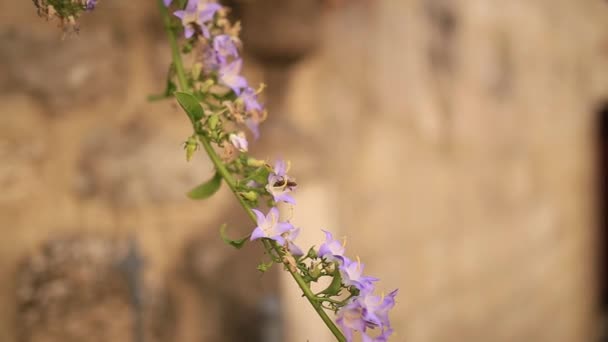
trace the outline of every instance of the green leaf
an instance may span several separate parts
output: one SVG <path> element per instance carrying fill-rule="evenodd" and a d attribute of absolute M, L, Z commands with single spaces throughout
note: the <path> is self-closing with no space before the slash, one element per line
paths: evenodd
<path fill-rule="evenodd" d="M 340 273 L 341 272 L 336 271 L 334 275 L 333 279 L 330 285 L 324 290 L 319 293 L 320 294 L 325 294 L 331 296 L 337 296 L 340 292 L 342 288 L 342 279 Z"/>
<path fill-rule="evenodd" d="M 189 198 L 197 200 L 205 199 L 211 196 L 218 191 L 221 185 L 222 177 L 217 171 L 214 176 L 209 180 L 193 189 L 187 194 Z"/>
<path fill-rule="evenodd" d="M 247 241 L 249 240 L 250 236 L 251 235 L 248 235 L 242 238 L 234 240 L 229 238 L 226 233 L 227 228 L 226 224 L 223 224 L 220 228 L 220 235 L 223 241 L 232 246 L 238 249 L 242 248 Z"/>
<path fill-rule="evenodd" d="M 189 93 L 183 92 L 175 92 L 175 96 L 177 100 L 180 105 L 188 115 L 193 122 L 199 121 L 204 115 L 204 110 L 195 96 Z"/>

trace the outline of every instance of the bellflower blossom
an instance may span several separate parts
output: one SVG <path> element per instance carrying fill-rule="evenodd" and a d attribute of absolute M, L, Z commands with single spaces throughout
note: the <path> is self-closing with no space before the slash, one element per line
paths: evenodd
<path fill-rule="evenodd" d="M 364 265 L 359 261 L 361 260 L 354 261 L 344 257 L 343 259 L 343 263 L 339 266 L 339 270 L 342 277 L 343 283 L 347 286 L 353 286 L 362 291 L 369 290 L 373 288 L 373 282 L 380 280 L 374 277 L 364 276 L 363 273 Z"/>
<path fill-rule="evenodd" d="M 326 236 L 326 241 L 319 247 L 318 254 L 319 257 L 322 257 L 331 262 L 337 261 L 338 262 L 342 262 L 344 259 L 344 255 L 345 249 L 344 245 L 337 240 L 334 239 L 332 234 L 328 231 L 323 230 Z"/>
<path fill-rule="evenodd" d="M 248 150 L 248 143 L 243 132 L 239 132 L 236 134 L 233 133 L 229 135 L 229 137 L 230 141 L 234 147 L 238 150 L 242 152 L 247 152 Z"/>
<path fill-rule="evenodd" d="M 226 34 L 222 34 L 224 35 L 219 35 L 214 38 L 213 43 L 213 48 L 217 54 L 217 57 L 221 65 L 226 63 L 229 57 L 238 58 L 238 51 L 234 41 L 234 38 Z"/>
<path fill-rule="evenodd" d="M 98 0 L 88 0 L 86 1 L 85 10 L 87 11 L 91 11 L 95 9 Z"/>
<path fill-rule="evenodd" d="M 220 65 L 219 74 L 219 82 L 223 85 L 227 86 L 233 90 L 235 94 L 239 95 L 242 88 L 247 87 L 247 82 L 245 78 L 240 75 L 240 73 L 242 66 L 242 59 L 237 59 L 230 63 L 226 64 Z"/>
<path fill-rule="evenodd" d="M 289 222 L 279 222 L 279 210 L 274 206 L 265 217 L 263 213 L 256 209 L 252 209 L 256 217 L 257 222 L 257 226 L 251 234 L 250 240 L 256 240 L 262 238 L 266 238 L 274 240 L 281 245 L 285 245 L 285 238 L 282 236 L 294 227 Z"/>
<path fill-rule="evenodd" d="M 186 38 L 191 38 L 196 31 L 196 27 L 200 28 L 205 38 L 209 38 L 210 36 L 209 30 L 205 24 L 212 19 L 216 12 L 222 8 L 219 4 L 206 2 L 202 0 L 189 0 L 184 10 L 179 10 L 174 12 L 174 15 L 180 19 L 184 28 L 184 34 Z"/>
<path fill-rule="evenodd" d="M 250 112 L 251 111 L 261 111 L 262 107 L 260 103 L 258 102 L 257 95 L 254 89 L 250 87 L 248 87 L 244 89 L 240 95 L 240 99 L 242 100 L 245 107 L 246 111 Z"/>
<path fill-rule="evenodd" d="M 211 21 L 217 12 L 223 8 L 219 4 L 211 2 L 205 2 L 201 4 L 200 0 L 199 1 L 199 23 L 203 36 L 208 39 L 210 38 L 210 34 L 209 29 L 206 24 L 207 22 Z"/>
<path fill-rule="evenodd" d="M 290 253 L 295 256 L 301 256 L 304 254 L 300 247 L 295 244 L 294 241 L 298 236 L 300 231 L 300 228 L 294 228 L 283 234 L 283 236 L 285 239 L 285 246 Z"/>
<path fill-rule="evenodd" d="M 362 340 L 366 342 L 380 342 L 387 341 L 393 331 L 388 316 L 388 311 L 394 307 L 397 290 L 393 291 L 386 296 L 382 297 L 375 295 L 369 290 L 363 291 L 349 303 L 338 311 L 338 317 L 336 322 L 342 329 L 346 337 L 349 342 L 353 340 L 353 334 L 356 330 L 362 334 Z M 372 329 L 380 333 L 373 337 L 367 333 L 368 329 Z"/>
<path fill-rule="evenodd" d="M 184 28 L 184 34 L 185 38 L 190 38 L 194 35 L 195 31 L 194 25 L 199 23 L 198 0 L 189 0 L 184 10 L 179 10 L 174 12 L 174 15 L 180 19 L 182 24 Z"/>
<path fill-rule="evenodd" d="M 363 317 L 363 308 L 358 301 L 354 300 L 340 309 L 337 313 L 337 317 L 336 322 L 341 329 L 345 336 L 347 341 L 349 342 L 353 341 L 353 333 L 357 331 L 364 333 L 367 327 L 366 323 Z"/>
<path fill-rule="evenodd" d="M 292 204 L 295 204 L 295 200 L 289 194 L 297 185 L 293 179 L 286 174 L 287 170 L 286 163 L 282 160 L 278 160 L 275 164 L 273 171 L 269 174 L 268 179 L 268 183 L 266 187 L 267 191 L 272 195 L 275 202 L 284 202 Z"/>

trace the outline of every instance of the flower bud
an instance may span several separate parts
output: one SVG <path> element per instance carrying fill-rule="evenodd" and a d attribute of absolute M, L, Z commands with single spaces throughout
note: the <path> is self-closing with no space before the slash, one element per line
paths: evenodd
<path fill-rule="evenodd" d="M 217 127 L 219 122 L 219 118 L 218 115 L 214 114 L 208 118 L 207 123 L 210 130 L 215 130 Z"/>
<path fill-rule="evenodd" d="M 247 191 L 249 192 L 240 192 L 239 194 L 244 198 L 250 201 L 256 201 L 258 197 L 258 195 L 256 192 L 252 191 Z"/>
<path fill-rule="evenodd" d="M 253 167 L 260 167 L 264 165 L 265 165 L 265 161 L 256 159 L 254 158 L 248 158 L 247 161 L 247 165 Z"/>
<path fill-rule="evenodd" d="M 184 144 L 184 148 L 186 151 L 186 161 L 190 161 L 195 151 L 198 150 L 198 142 L 195 136 L 190 136 Z"/>

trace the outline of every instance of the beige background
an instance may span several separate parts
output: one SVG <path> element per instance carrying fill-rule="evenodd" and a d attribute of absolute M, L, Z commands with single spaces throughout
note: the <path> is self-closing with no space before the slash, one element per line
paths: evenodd
<path fill-rule="evenodd" d="M 594 209 L 595 107 L 608 96 L 608 5 L 600 1 L 398 1 L 386 0 L 327 5 L 317 12 L 319 20 L 294 20 L 291 12 L 267 17 L 279 32 L 287 22 L 314 37 L 293 39 L 307 54 L 286 67 L 253 54 L 246 63 L 249 77 L 270 83 L 268 103 L 272 113 L 253 152 L 264 158 L 291 158 L 300 189 L 294 221 L 304 229 L 303 240 L 318 244 L 326 227 L 348 237 L 348 253 L 360 256 L 370 274 L 381 277 L 383 290 L 401 289 L 393 316 L 397 341 L 592 341 L 597 331 L 595 254 L 596 220 Z M 252 270 L 261 256 L 254 248 L 243 253 L 244 264 L 215 237 L 219 224 L 227 219 L 243 231 L 248 229 L 226 190 L 207 202 L 190 202 L 182 194 L 211 173 L 211 166 L 200 154 L 195 162 L 185 163 L 180 144 L 189 134 L 186 118 L 170 102 L 146 103 L 145 96 L 160 90 L 169 53 L 152 2 L 103 0 L 97 12 L 83 18 L 81 34 L 61 42 L 55 26 L 36 17 L 30 1 L 0 1 L 0 217 L 3 231 L 0 259 L 0 341 L 14 341 L 16 264 L 43 241 L 64 232 L 89 232 L 117 238 L 136 234 L 147 262 L 146 283 L 176 290 L 176 341 L 223 341 L 211 332 L 218 323 L 212 304 L 204 309 L 187 305 L 199 294 L 189 282 L 173 275 L 183 268 L 185 248 L 203 238 L 203 269 L 218 271 L 218 256 L 228 258 L 240 269 Z M 305 314 L 289 282 L 282 280 L 286 341 L 329 341 L 316 319 Z M 235 294 L 244 282 L 257 297 L 276 286 L 272 274 L 261 279 L 253 271 L 234 284 Z M 209 328 L 200 329 L 200 321 L 208 322 Z M 261 25 L 251 18 L 246 25 Z"/>

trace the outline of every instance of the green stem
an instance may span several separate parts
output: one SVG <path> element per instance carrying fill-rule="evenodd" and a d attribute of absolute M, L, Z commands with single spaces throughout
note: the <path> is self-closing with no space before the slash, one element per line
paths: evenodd
<path fill-rule="evenodd" d="M 175 33 L 172 27 L 170 15 L 162 0 L 158 0 L 158 4 L 172 52 L 172 57 L 177 77 L 180 90 L 185 91 L 190 91 L 186 77 L 180 52 Z M 257 223 L 256 217 L 249 206 L 245 201 L 238 193 L 235 180 L 225 166 L 207 138 L 203 135 L 199 135 L 199 139 L 205 151 L 208 155 L 216 169 L 254 223 Z M 285 268 L 291 275 L 301 289 L 304 295 L 327 326 L 339 342 L 347 342 L 343 334 L 323 309 L 320 302 L 316 297 L 300 274 L 292 270 L 288 262 L 284 262 Z M 267 253 L 275 252 L 280 256 L 284 255 L 280 248 L 274 241 L 263 239 L 262 242 Z"/>

